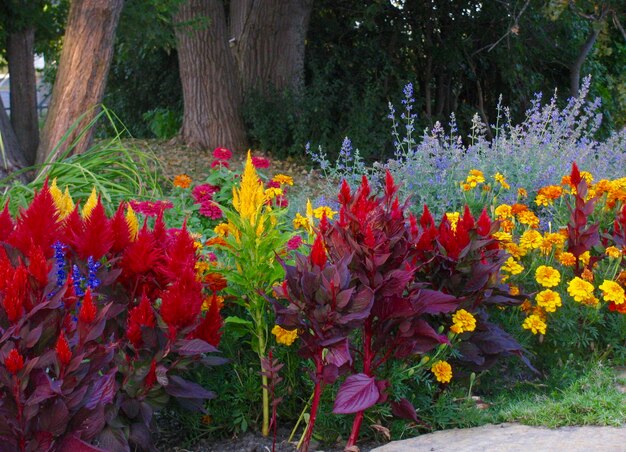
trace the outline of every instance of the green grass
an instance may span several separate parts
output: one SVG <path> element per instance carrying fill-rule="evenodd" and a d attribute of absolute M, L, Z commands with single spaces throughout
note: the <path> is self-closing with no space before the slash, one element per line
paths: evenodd
<path fill-rule="evenodd" d="M 489 410 L 492 418 L 490 422 L 517 422 L 528 425 L 543 426 L 552 428 L 564 426 L 589 425 L 619 426 L 626 423 L 626 395 L 618 391 L 618 385 L 626 383 L 623 379 L 619 378 L 616 371 L 601 362 L 597 362 L 590 365 L 576 376 L 562 374 L 554 375 L 541 385 L 520 384 L 511 391 L 504 391 L 490 401 L 493 405 Z"/>

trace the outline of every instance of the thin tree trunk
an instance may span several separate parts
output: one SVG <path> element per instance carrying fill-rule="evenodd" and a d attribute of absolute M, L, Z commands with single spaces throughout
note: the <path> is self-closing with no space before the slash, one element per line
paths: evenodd
<path fill-rule="evenodd" d="M 7 56 L 11 87 L 10 93 L 11 113 L 11 122 L 18 142 L 27 164 L 31 165 L 35 163 L 37 149 L 39 142 L 39 131 L 37 107 L 37 97 L 36 78 L 34 64 L 34 43 L 35 31 L 33 27 L 10 32 L 7 37 Z"/>
<path fill-rule="evenodd" d="M 600 27 L 593 27 L 592 31 L 583 45 L 580 50 L 578 56 L 570 68 L 570 95 L 573 97 L 577 97 L 580 85 L 580 75 L 584 62 L 591 51 L 600 32 Z"/>
<path fill-rule="evenodd" d="M 230 5 L 230 17 L 231 43 L 244 91 L 257 90 L 263 93 L 268 93 L 273 89 L 280 91 L 287 90 L 298 92 L 304 87 L 304 70 L 305 42 L 314 0 L 231 0 Z"/>
<path fill-rule="evenodd" d="M 235 150 L 246 149 L 246 139 L 241 110 L 242 97 L 234 59 L 229 49 L 224 4 L 219 0 L 188 0 L 181 4 L 174 18 L 181 81 L 183 90 L 184 112 L 181 135 L 186 144 L 210 148 L 223 147 Z"/>
<path fill-rule="evenodd" d="M 0 97 L 0 178 L 6 177 L 12 173 L 27 166 L 17 138 L 14 132 L 10 121 L 5 109 L 1 95 Z"/>
<path fill-rule="evenodd" d="M 77 154 L 85 152 L 91 143 L 93 128 L 87 131 L 83 130 L 97 113 L 97 108 L 102 99 L 113 53 L 115 32 L 123 5 L 123 0 L 73 0 L 71 3 L 59 66 L 46 121 L 42 134 L 36 161 L 41 164 L 48 159 L 55 160 L 77 139 L 77 143 L 70 153 Z M 72 126 L 74 130 L 64 138 L 64 136 Z"/>

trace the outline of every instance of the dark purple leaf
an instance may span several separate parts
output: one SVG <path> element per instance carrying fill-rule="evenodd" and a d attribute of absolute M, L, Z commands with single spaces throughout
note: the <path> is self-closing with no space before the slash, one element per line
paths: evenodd
<path fill-rule="evenodd" d="M 406 398 L 402 398 L 400 401 L 396 402 L 394 401 L 390 402 L 392 414 L 397 417 L 404 419 L 412 420 L 415 422 L 420 422 L 415 409 L 411 403 Z"/>
<path fill-rule="evenodd" d="M 350 353 L 348 340 L 349 339 L 345 338 L 339 342 L 332 345 L 327 348 L 328 352 L 325 359 L 326 359 L 327 363 L 332 364 L 339 368 L 347 363 L 352 365 L 352 357 Z"/>
<path fill-rule="evenodd" d="M 149 430 L 146 424 L 142 423 L 134 422 L 130 427 L 129 441 L 134 448 L 133 449 L 139 448 L 139 450 L 157 450 L 152 447 L 152 438 Z"/>
<path fill-rule="evenodd" d="M 107 374 L 99 378 L 94 385 L 85 405 L 86 409 L 93 409 L 97 406 L 100 405 L 104 406 L 112 401 L 116 393 L 116 388 L 115 375 L 117 371 L 116 367 Z"/>
<path fill-rule="evenodd" d="M 130 452 L 130 448 L 128 442 L 124 433 L 121 429 L 116 429 L 108 427 L 103 429 L 98 437 L 98 441 L 100 445 L 102 445 L 105 450 L 112 452 Z"/>
<path fill-rule="evenodd" d="M 93 411 L 83 407 L 73 416 L 71 421 L 70 430 L 76 432 L 82 439 L 91 440 L 101 432 L 105 425 L 104 407 L 102 405 L 98 405 Z"/>
<path fill-rule="evenodd" d="M 348 377 L 340 387 L 335 400 L 333 411 L 336 414 L 350 414 L 365 410 L 376 404 L 380 396 L 375 378 L 359 373 Z"/>
<path fill-rule="evenodd" d="M 445 313 L 453 311 L 458 307 L 460 300 L 451 295 L 442 293 L 443 292 L 427 289 L 421 289 L 418 293 L 414 300 L 417 306 L 418 312 L 430 314 L 434 314 Z"/>
<path fill-rule="evenodd" d="M 41 336 L 43 330 L 43 326 L 44 325 L 40 324 L 36 326 L 36 327 L 29 331 L 29 332 L 25 339 L 25 346 L 28 348 L 32 348 L 38 341 Z"/>
<path fill-rule="evenodd" d="M 206 353 L 218 352 L 217 348 L 203 340 L 199 339 L 193 339 L 191 340 L 181 340 L 177 342 L 178 353 L 185 356 L 196 355 Z"/>
<path fill-rule="evenodd" d="M 338 377 L 339 373 L 338 367 L 333 364 L 326 364 L 323 368 L 322 375 L 322 379 L 324 384 L 331 385 L 335 382 Z"/>
<path fill-rule="evenodd" d="M 59 436 L 65 432 L 66 430 L 69 419 L 69 412 L 65 403 L 60 399 L 56 399 L 53 404 L 45 407 L 38 420 L 40 429 L 50 433 L 54 436 Z"/>
<path fill-rule="evenodd" d="M 73 435 L 67 435 L 64 439 L 58 446 L 58 451 L 84 452 L 107 452 L 107 450 L 103 449 L 93 446 L 82 440 Z"/>
<path fill-rule="evenodd" d="M 186 380 L 176 375 L 169 375 L 169 384 L 163 387 L 167 393 L 172 396 L 181 398 L 198 399 L 211 399 L 215 397 L 215 393 L 209 391 L 197 384 Z"/>

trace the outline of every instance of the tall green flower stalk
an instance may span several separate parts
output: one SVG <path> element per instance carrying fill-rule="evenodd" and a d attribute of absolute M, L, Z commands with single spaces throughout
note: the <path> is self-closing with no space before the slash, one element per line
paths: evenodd
<path fill-rule="evenodd" d="M 224 320 L 226 324 L 250 336 L 253 351 L 257 353 L 261 367 L 263 415 L 262 432 L 263 436 L 268 436 L 270 417 L 268 383 L 263 364 L 269 340 L 269 326 L 273 324 L 273 315 L 271 309 L 262 294 L 270 293 L 274 285 L 284 279 L 284 269 L 276 259 L 277 254 L 282 254 L 291 235 L 285 229 L 282 219 L 286 211 L 271 206 L 271 190 L 266 191 L 262 182 L 257 174 L 249 152 L 240 186 L 233 188 L 233 210 L 223 209 L 229 223 L 220 225 L 216 229 L 225 236 L 222 247 L 227 257 L 228 270 L 226 276 L 229 283 L 227 291 L 233 297 L 234 301 L 245 309 L 248 318 L 232 316 Z"/>

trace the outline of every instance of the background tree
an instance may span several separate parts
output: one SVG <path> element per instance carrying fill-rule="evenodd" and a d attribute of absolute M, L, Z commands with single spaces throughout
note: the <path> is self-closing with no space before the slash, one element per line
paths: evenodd
<path fill-rule="evenodd" d="M 105 85 L 112 57 L 115 32 L 123 4 L 123 0 L 75 0 L 71 2 L 59 65 L 46 121 L 42 133 L 36 161 L 39 165 L 49 159 L 55 159 L 72 145 L 72 153 L 78 154 L 87 150 L 91 140 L 93 128 L 84 129 L 96 114 L 96 109 L 104 94 Z"/>

